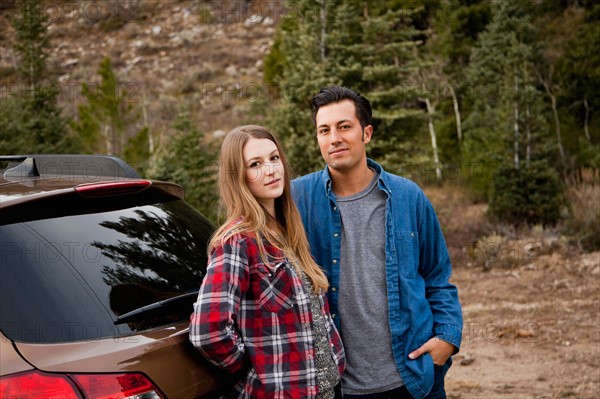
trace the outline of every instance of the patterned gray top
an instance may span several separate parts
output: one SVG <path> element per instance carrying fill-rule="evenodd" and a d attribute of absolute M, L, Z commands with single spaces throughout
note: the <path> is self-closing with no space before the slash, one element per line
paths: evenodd
<path fill-rule="evenodd" d="M 331 349 L 329 343 L 327 329 L 327 321 L 321 310 L 322 306 L 320 296 L 314 293 L 313 286 L 310 280 L 306 274 L 302 271 L 301 279 L 309 296 L 313 319 L 314 343 L 316 354 L 315 360 L 317 371 L 317 378 L 319 389 L 318 399 L 333 399 L 335 396 L 334 387 L 339 383 L 340 379 L 338 368 L 332 356 Z"/>

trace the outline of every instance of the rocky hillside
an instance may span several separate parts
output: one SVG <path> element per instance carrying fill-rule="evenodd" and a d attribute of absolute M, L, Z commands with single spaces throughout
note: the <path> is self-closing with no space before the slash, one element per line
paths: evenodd
<path fill-rule="evenodd" d="M 207 132 L 226 130 L 241 122 L 245 113 L 255 100 L 268 97 L 271 90 L 262 83 L 262 61 L 272 42 L 276 24 L 285 11 L 282 3 L 263 1 L 133 0 L 110 1 L 42 2 L 39 11 L 48 14 L 51 49 L 48 66 L 55 74 L 61 91 L 60 102 L 66 116 L 75 116 L 78 104 L 84 101 L 80 93 L 82 82 L 92 86 L 100 81 L 96 70 L 103 57 L 110 57 L 120 82 L 120 88 L 139 111 L 148 126 L 164 138 L 170 134 L 175 116 L 181 112 L 187 112 L 200 130 Z M 20 85 L 15 72 L 17 61 L 13 48 L 14 32 L 10 22 L 15 10 L 10 1 L 3 0 L 0 9 L 0 80 L 3 98 Z"/>

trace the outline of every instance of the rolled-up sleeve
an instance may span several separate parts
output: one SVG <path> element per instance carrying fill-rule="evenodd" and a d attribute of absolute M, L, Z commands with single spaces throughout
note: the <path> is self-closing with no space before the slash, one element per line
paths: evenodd
<path fill-rule="evenodd" d="M 210 256 L 206 275 L 201 285 L 190 323 L 190 341 L 208 360 L 217 366 L 233 373 L 241 369 L 247 361 L 245 354 L 245 346 L 236 322 L 239 314 L 241 298 L 248 289 L 249 283 L 249 276 L 245 243 L 239 236 L 234 236 L 212 250 Z"/>

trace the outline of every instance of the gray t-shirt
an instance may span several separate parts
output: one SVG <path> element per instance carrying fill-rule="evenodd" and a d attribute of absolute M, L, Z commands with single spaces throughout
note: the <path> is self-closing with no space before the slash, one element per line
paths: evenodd
<path fill-rule="evenodd" d="M 338 309 L 340 317 L 342 339 L 346 350 L 347 367 L 342 379 L 344 393 L 357 395 L 381 392 L 397 388 L 404 385 L 392 353 L 391 336 L 389 325 L 385 263 L 385 228 L 386 194 L 377 188 L 378 173 L 366 190 L 352 196 L 336 198 L 342 221 L 341 254 Z"/>

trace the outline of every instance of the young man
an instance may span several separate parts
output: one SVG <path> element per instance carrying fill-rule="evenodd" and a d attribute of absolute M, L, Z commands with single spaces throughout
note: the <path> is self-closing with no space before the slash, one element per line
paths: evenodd
<path fill-rule="evenodd" d="M 326 164 L 324 170 L 293 180 L 293 195 L 301 214 L 315 260 L 325 271 L 330 281 L 329 296 L 332 315 L 340 331 L 346 351 L 347 365 L 342 384 L 345 399 L 364 398 L 445 398 L 444 377 L 451 364 L 450 356 L 458 351 L 462 334 L 462 314 L 456 287 L 449 283 L 451 268 L 448 252 L 436 215 L 428 199 L 416 184 L 404 178 L 387 173 L 381 166 L 366 156 L 366 145 L 372 140 L 371 108 L 367 99 L 352 90 L 337 85 L 322 89 L 310 102 L 321 153 Z"/>

